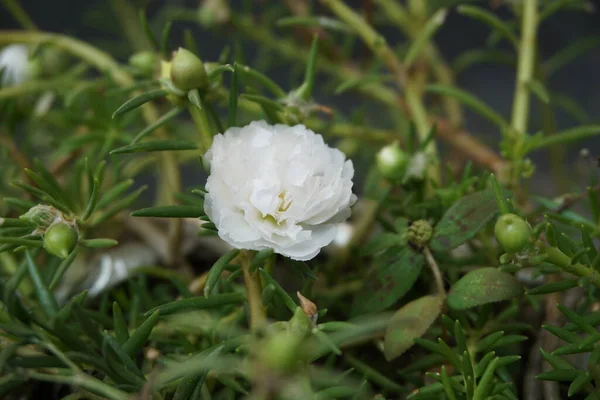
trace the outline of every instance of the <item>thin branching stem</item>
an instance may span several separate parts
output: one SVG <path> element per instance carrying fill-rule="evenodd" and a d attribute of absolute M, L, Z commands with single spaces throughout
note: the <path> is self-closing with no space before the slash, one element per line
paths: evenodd
<path fill-rule="evenodd" d="M 446 297 L 446 293 L 444 285 L 444 280 L 441 272 L 438 265 L 429 248 L 425 247 L 423 251 L 427 262 L 433 274 L 435 279 L 438 292 L 439 295 L 444 298 Z"/>
<path fill-rule="evenodd" d="M 264 326 L 266 322 L 266 314 L 261 301 L 261 295 L 262 293 L 260 276 L 258 271 L 250 272 L 250 266 L 253 254 L 254 253 L 248 250 L 244 250 L 240 253 L 239 257 L 242 267 L 248 302 L 250 315 L 250 327 L 254 330 Z"/>
<path fill-rule="evenodd" d="M 524 0 L 523 5 L 523 11 L 521 35 L 521 40 L 519 46 L 519 53 L 516 82 L 511 123 L 511 130 L 509 133 L 513 139 L 512 157 L 514 158 L 511 176 L 511 185 L 516 186 L 518 182 L 520 173 L 521 153 L 521 148 L 524 136 L 527 132 L 530 104 L 530 91 L 529 86 L 534 76 L 535 69 L 536 49 L 536 41 L 538 22 L 538 0 Z"/>

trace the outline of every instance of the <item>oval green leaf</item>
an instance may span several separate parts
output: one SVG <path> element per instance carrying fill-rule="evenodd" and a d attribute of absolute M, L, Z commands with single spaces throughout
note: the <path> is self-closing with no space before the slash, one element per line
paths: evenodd
<path fill-rule="evenodd" d="M 387 360 L 389 361 L 399 356 L 414 345 L 414 338 L 420 338 L 437 318 L 441 311 L 443 300 L 440 296 L 434 295 L 429 295 L 420 298 L 409 303 L 397 311 L 391 319 L 384 338 L 384 353 Z"/>
<path fill-rule="evenodd" d="M 373 313 L 381 311 L 392 305 L 409 291 L 419 276 L 424 262 L 424 256 L 408 247 L 391 250 L 388 255 L 379 257 L 371 273 L 366 277 L 364 286 L 357 294 L 354 300 L 352 311 L 353 316 L 368 313 Z"/>
<path fill-rule="evenodd" d="M 448 296 L 447 302 L 450 307 L 454 309 L 466 309 L 484 304 L 506 300 L 522 295 L 523 291 L 522 285 L 510 274 L 501 271 L 493 267 L 485 267 L 470 272 L 460 279 L 453 287 Z"/>
<path fill-rule="evenodd" d="M 460 199 L 449 209 L 446 212 L 435 228 L 433 237 L 429 244 L 430 248 L 434 251 L 439 252 L 450 250 L 464 243 L 473 237 L 497 214 L 498 210 L 496 199 L 492 190 L 485 190 L 470 194 Z"/>

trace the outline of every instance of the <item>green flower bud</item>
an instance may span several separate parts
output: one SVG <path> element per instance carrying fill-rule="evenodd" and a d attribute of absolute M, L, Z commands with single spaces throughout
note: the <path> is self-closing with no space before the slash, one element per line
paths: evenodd
<path fill-rule="evenodd" d="M 157 56 L 155 53 L 148 51 L 143 51 L 133 54 L 129 59 L 129 64 L 138 69 L 145 76 L 152 76 L 157 66 Z"/>
<path fill-rule="evenodd" d="M 301 336 L 307 336 L 311 333 L 313 326 L 312 322 L 305 312 L 301 307 L 297 307 L 294 313 L 294 315 L 289 321 L 289 328 L 290 332 L 297 334 Z"/>
<path fill-rule="evenodd" d="M 506 252 L 513 253 L 521 251 L 528 244 L 532 234 L 531 226 L 521 217 L 517 215 L 509 213 L 499 217 L 494 227 L 494 231 L 496 239 Z"/>
<path fill-rule="evenodd" d="M 174 57 L 171 63 L 170 73 L 171 81 L 176 88 L 184 91 L 188 91 L 197 88 L 204 88 L 208 83 L 208 77 L 203 63 L 196 55 L 184 48 L 179 48 Z"/>
<path fill-rule="evenodd" d="M 41 70 L 40 72 L 45 76 L 51 77 L 56 76 L 60 74 L 66 70 L 69 64 L 69 58 L 68 54 L 64 51 L 54 46 L 46 46 L 40 53 L 39 57 L 39 61 Z"/>
<path fill-rule="evenodd" d="M 377 167 L 382 176 L 393 181 L 401 179 L 404 174 L 408 160 L 406 153 L 402 150 L 397 142 L 383 147 L 377 154 L 376 159 Z"/>
<path fill-rule="evenodd" d="M 431 238 L 433 234 L 433 229 L 429 223 L 425 220 L 417 220 L 412 223 L 409 227 L 407 233 L 407 239 L 410 244 L 419 248 L 425 247 Z"/>
<path fill-rule="evenodd" d="M 44 243 L 44 248 L 51 254 L 61 258 L 66 258 L 76 246 L 78 239 L 78 233 L 72 226 L 64 222 L 56 222 L 49 227 L 45 233 L 43 241 Z"/>
<path fill-rule="evenodd" d="M 36 205 L 28 210 L 27 212 L 19 217 L 19 219 L 29 222 L 35 225 L 35 226 L 44 230 L 50 226 L 56 218 L 59 212 L 53 207 L 45 205 Z"/>
<path fill-rule="evenodd" d="M 301 347 L 304 338 L 300 335 L 289 332 L 280 332 L 272 335 L 265 339 L 261 347 L 258 356 L 263 365 L 271 370 L 284 373 L 292 371 L 301 358 Z"/>

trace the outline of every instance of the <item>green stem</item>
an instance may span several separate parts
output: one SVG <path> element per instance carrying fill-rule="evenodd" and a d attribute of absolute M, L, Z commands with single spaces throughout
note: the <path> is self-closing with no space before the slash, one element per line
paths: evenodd
<path fill-rule="evenodd" d="M 436 261 L 431 252 L 426 246 L 423 251 L 427 262 L 433 274 L 435 279 L 438 292 L 438 295 L 442 297 L 442 298 L 446 298 L 446 292 L 444 287 L 444 283 L 443 276 L 438 266 Z"/>
<path fill-rule="evenodd" d="M 108 399 L 117 400 L 129 400 L 129 395 L 128 394 L 86 374 L 62 375 L 54 375 L 32 371 L 28 371 L 27 376 L 37 380 L 57 383 L 62 384 L 71 385 L 84 388 L 92 392 L 100 394 Z"/>
<path fill-rule="evenodd" d="M 239 257 L 242 267 L 250 314 L 250 326 L 253 331 L 259 328 L 266 324 L 266 314 L 261 302 L 261 293 L 262 293 L 260 277 L 258 271 L 250 272 L 250 265 L 253 254 L 253 252 L 249 250 L 242 250 Z"/>
<path fill-rule="evenodd" d="M 417 84 L 416 79 L 411 78 L 407 82 L 405 92 L 405 96 L 418 132 L 419 138 L 424 141 L 430 132 L 431 127 L 424 104 L 423 99 L 422 85 Z M 428 163 L 427 168 L 428 172 L 428 176 L 432 182 L 436 183 L 440 181 L 440 176 L 437 161 L 437 152 L 435 143 L 432 139 L 424 150 L 430 156 L 435 159 Z"/>
<path fill-rule="evenodd" d="M 600 275 L 594 270 L 580 263 L 572 264 L 571 262 L 571 258 L 555 247 L 549 247 L 544 250 L 548 257 L 545 261 L 560 267 L 569 273 L 584 278 L 588 278 L 593 285 L 600 288 Z"/>
<path fill-rule="evenodd" d="M 189 105 L 188 108 L 191 115 L 194 123 L 197 129 L 200 136 L 201 150 L 202 154 L 206 153 L 210 149 L 212 142 L 212 131 L 210 121 L 205 108 L 199 109 L 193 105 Z"/>
<path fill-rule="evenodd" d="M 530 104 L 530 95 L 528 85 L 531 81 L 534 75 L 536 51 L 536 39 L 538 23 L 538 0 L 524 0 L 523 5 L 522 30 L 519 53 L 515 92 L 514 96 L 510 135 L 514 135 L 512 153 L 514 163 L 512 177 L 512 184 L 517 185 L 519 177 L 519 168 L 522 138 L 526 134 L 528 122 Z"/>
<path fill-rule="evenodd" d="M 2 0 L 2 4 L 8 11 L 23 27 L 28 30 L 36 30 L 38 29 L 36 25 L 33 21 L 21 6 L 19 3 L 14 0 Z"/>

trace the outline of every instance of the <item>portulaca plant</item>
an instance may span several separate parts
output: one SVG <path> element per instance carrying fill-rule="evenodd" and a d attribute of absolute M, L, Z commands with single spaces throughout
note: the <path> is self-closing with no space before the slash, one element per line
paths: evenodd
<path fill-rule="evenodd" d="M 549 58 L 540 27 L 570 11 L 591 12 L 587 0 L 536 0 L 503 1 L 385 0 L 354 2 L 339 0 L 246 1 L 155 2 L 146 10 L 133 0 L 89 3 L 79 21 L 101 20 L 117 39 L 93 43 L 74 36 L 44 31 L 45 21 L 32 21 L 29 2 L 2 0 L 2 11 L 23 29 L 0 31 L 0 350 L 0 399 L 222 400 L 443 399 L 450 400 L 600 398 L 600 250 L 600 202 L 596 153 L 585 141 L 600 130 L 577 100 L 553 90 L 555 72 L 598 43 L 597 38 L 581 38 Z M 480 99 L 460 85 L 459 74 L 493 61 L 514 69 L 514 101 L 495 109 L 487 103 L 496 93 Z M 454 18 L 485 24 L 490 33 L 484 48 L 466 48 L 456 60 L 447 60 L 437 38 Z M 533 183 L 545 172 L 529 158 L 547 151 L 552 163 L 552 196 L 538 194 Z M 481 115 L 501 140 L 483 140 L 467 111 Z M 582 151 L 574 166 L 564 161 L 567 144 Z M 579 123 L 565 127 L 559 116 L 566 111 Z M 209 43 L 220 51 L 211 55 Z"/>

